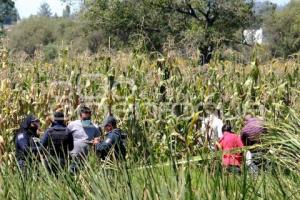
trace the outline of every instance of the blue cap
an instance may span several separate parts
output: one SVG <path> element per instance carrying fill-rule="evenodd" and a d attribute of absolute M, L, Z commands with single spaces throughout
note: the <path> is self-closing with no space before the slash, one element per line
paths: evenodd
<path fill-rule="evenodd" d="M 102 125 L 104 127 L 110 124 L 114 127 L 116 126 L 117 122 L 116 118 L 113 116 L 111 115 L 107 117 L 104 121 Z"/>

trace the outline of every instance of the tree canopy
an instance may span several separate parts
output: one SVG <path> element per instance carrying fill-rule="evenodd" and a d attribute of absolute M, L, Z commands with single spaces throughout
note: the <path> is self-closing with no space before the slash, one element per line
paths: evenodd
<path fill-rule="evenodd" d="M 283 9 L 275 12 L 275 11 L 265 16 L 264 24 L 265 34 L 266 41 L 273 56 L 278 57 L 278 56 L 282 57 L 286 57 L 290 55 L 299 51 L 300 49 L 300 1 L 293 0 Z"/>
<path fill-rule="evenodd" d="M 42 45 L 55 45 L 62 44 L 71 45 L 77 53 L 88 49 L 92 54 L 108 47 L 118 50 L 130 49 L 136 51 L 158 52 L 164 54 L 173 50 L 182 55 L 199 55 L 200 64 L 208 63 L 214 55 L 224 54 L 222 50 L 227 49 L 243 54 L 243 60 L 250 58 L 249 52 L 254 44 L 247 44 L 243 34 L 244 30 L 254 31 L 260 29 L 263 33 L 263 48 L 267 50 L 264 57 L 277 56 L 287 57 L 299 51 L 300 45 L 299 39 L 300 29 L 299 15 L 300 2 L 294 0 L 284 7 L 279 9 L 271 2 L 258 3 L 251 0 L 133 0 L 61 0 L 68 5 L 64 8 L 63 17 L 52 17 L 50 6 L 46 3 L 42 4 L 38 14 L 41 19 L 31 18 L 21 22 L 11 34 L 11 46 L 15 49 L 25 50 L 31 54 Z M 48 43 L 37 41 L 34 48 L 27 48 L 30 44 L 25 44 L 24 35 L 36 41 L 27 26 L 31 26 L 38 30 L 46 30 L 56 37 Z M 6 0 L 1 3 L 2 14 L 15 11 L 13 1 Z M 70 15 L 72 6 L 82 5 L 78 13 Z M 49 30 L 42 24 L 49 23 L 54 26 L 53 30 Z M 6 20 L 12 20 L 12 15 L 6 14 Z M 52 31 L 58 29 L 58 34 Z M 60 29 L 65 33 L 60 35 Z"/>
<path fill-rule="evenodd" d="M 6 17 L 12 17 L 11 21 L 12 20 L 14 20 L 13 16 L 14 18 L 14 15 L 16 20 L 17 18 L 17 9 L 16 11 L 14 1 L 10 0 L 1 0 L 0 3 L 0 23 L 1 29 L 4 23 L 6 19 L 7 20 L 9 19 Z"/>
<path fill-rule="evenodd" d="M 49 4 L 45 2 L 43 3 L 42 3 L 39 9 L 38 15 L 41 16 L 46 17 L 50 17 L 52 16 L 52 12 Z"/>
<path fill-rule="evenodd" d="M 242 34 L 237 33 L 250 24 L 253 15 L 252 10 L 253 3 L 242 0 L 188 0 L 182 1 L 160 0 L 133 0 L 123 1 L 119 0 L 115 1 L 99 0 L 95 1 L 87 2 L 87 8 L 86 16 L 88 17 L 91 29 L 103 28 L 113 36 L 124 42 L 128 42 L 132 36 L 141 36 L 147 39 L 147 46 L 152 49 L 160 51 L 163 44 L 168 38 L 172 37 L 177 42 L 184 40 L 188 40 L 192 38 L 193 42 L 197 46 L 201 53 L 201 60 L 202 64 L 209 62 L 215 49 L 224 45 L 232 43 L 240 43 L 243 41 Z"/>

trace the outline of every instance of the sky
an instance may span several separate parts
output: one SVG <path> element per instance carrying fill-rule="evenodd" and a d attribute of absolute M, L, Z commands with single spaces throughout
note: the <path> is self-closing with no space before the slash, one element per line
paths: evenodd
<path fill-rule="evenodd" d="M 283 5 L 287 4 L 290 0 L 267 0 L 274 3 L 275 3 L 279 5 Z M 260 0 L 258 1 L 262 1 L 264 0 Z"/>
<path fill-rule="evenodd" d="M 21 19 L 29 17 L 30 15 L 34 15 L 37 14 L 38 11 L 40 6 L 43 2 L 47 2 L 50 6 L 53 14 L 55 14 L 55 13 L 59 16 L 61 16 L 64 8 L 65 8 L 65 5 L 59 0 L 15 0 L 16 4 L 16 8 L 18 9 Z M 289 2 L 289 0 L 268 0 L 274 3 L 276 3 L 280 5 L 283 5 Z M 262 1 L 264 0 L 260 0 L 258 1 Z"/>
<path fill-rule="evenodd" d="M 55 13 L 59 16 L 61 16 L 64 8 L 65 8 L 65 4 L 63 3 L 59 0 L 15 0 L 15 4 L 21 18 L 21 19 L 29 17 L 30 15 L 34 15 L 37 14 L 38 11 L 41 4 L 45 2 L 49 4 L 52 12 L 54 15 Z"/>

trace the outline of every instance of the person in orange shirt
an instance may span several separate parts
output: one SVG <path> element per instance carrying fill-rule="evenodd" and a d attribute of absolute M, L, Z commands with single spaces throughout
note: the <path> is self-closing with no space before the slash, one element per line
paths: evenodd
<path fill-rule="evenodd" d="M 223 136 L 220 140 L 217 145 L 217 148 L 223 151 L 222 165 L 226 168 L 228 172 L 235 173 L 241 173 L 241 171 L 242 153 L 236 152 L 232 152 L 239 148 L 241 148 L 244 146 L 242 141 L 240 135 L 233 133 L 232 130 L 231 126 L 226 124 L 222 128 Z"/>

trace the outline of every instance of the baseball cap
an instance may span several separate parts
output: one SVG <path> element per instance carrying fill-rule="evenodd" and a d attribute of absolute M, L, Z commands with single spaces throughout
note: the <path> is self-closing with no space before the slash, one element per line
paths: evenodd
<path fill-rule="evenodd" d="M 102 127 L 104 127 L 110 124 L 114 127 L 115 125 L 116 127 L 117 122 L 116 118 L 113 116 L 111 115 L 107 117 L 102 124 Z"/>
<path fill-rule="evenodd" d="M 54 112 L 53 117 L 54 115 L 54 121 L 64 121 L 64 113 L 62 112 Z"/>

